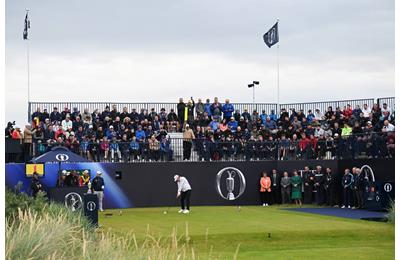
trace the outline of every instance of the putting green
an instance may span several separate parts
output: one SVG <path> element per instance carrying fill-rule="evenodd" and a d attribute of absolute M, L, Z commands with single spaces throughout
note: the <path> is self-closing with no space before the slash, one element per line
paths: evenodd
<path fill-rule="evenodd" d="M 196 254 L 204 259 L 210 256 L 231 260 L 239 244 L 238 259 L 245 259 L 305 259 L 394 259 L 395 233 L 393 224 L 341 218 L 282 210 L 278 207 L 245 206 L 240 208 L 229 206 L 223 207 L 193 207 L 189 215 L 177 214 L 178 208 L 171 208 L 167 214 L 162 213 L 168 208 L 146 208 L 122 209 L 122 215 L 119 214 L 120 210 L 110 210 L 100 213 L 100 224 L 103 230 L 109 230 L 122 235 L 132 230 L 139 239 L 145 237 L 147 230 L 155 237 L 169 237 L 176 226 L 179 235 L 185 235 L 187 225 L 190 238 L 190 245 L 194 247 Z M 111 212 L 112 216 L 105 216 Z"/>

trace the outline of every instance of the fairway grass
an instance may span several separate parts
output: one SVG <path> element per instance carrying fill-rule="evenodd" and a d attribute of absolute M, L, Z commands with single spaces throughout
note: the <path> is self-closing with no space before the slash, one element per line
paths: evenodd
<path fill-rule="evenodd" d="M 108 210 L 99 214 L 101 230 L 111 231 L 122 236 L 132 231 L 139 240 L 145 238 L 148 233 L 154 237 L 168 240 L 176 228 L 178 235 L 183 235 L 182 244 L 186 239 L 186 232 L 189 236 L 188 246 L 193 247 L 196 255 L 202 259 L 209 258 L 232 259 L 239 246 L 238 259 L 358 259 L 394 259 L 394 224 L 375 222 L 334 217 L 283 210 L 279 207 L 244 206 L 239 209 L 233 206 L 215 207 L 193 207 L 189 215 L 177 214 L 178 208 L 171 208 L 167 214 L 162 214 L 168 208 L 144 208 L 122 209 L 122 215 L 119 215 L 120 209 Z M 112 213 L 112 217 L 107 217 L 104 213 Z"/>

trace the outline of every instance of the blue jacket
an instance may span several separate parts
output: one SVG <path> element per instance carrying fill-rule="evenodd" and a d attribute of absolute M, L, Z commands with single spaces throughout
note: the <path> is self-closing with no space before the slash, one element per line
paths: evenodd
<path fill-rule="evenodd" d="M 211 121 L 209 125 L 212 129 L 214 131 L 216 131 L 218 129 L 219 123 L 216 121 Z"/>
<path fill-rule="evenodd" d="M 269 130 L 273 130 L 277 128 L 276 122 L 271 120 L 268 122 L 267 122 L 264 124 L 266 128 L 271 129 Z"/>
<path fill-rule="evenodd" d="M 137 140 L 142 140 L 143 138 L 143 141 L 146 137 L 146 135 L 144 131 L 142 130 L 137 130 L 135 135 Z"/>
<path fill-rule="evenodd" d="M 227 125 L 228 125 L 229 129 L 233 132 L 236 132 L 238 126 L 238 122 L 236 121 L 229 121 Z"/>
<path fill-rule="evenodd" d="M 266 124 L 266 120 L 268 116 L 267 114 L 261 114 L 260 117 L 262 121 L 262 124 L 265 125 Z"/>
<path fill-rule="evenodd" d="M 271 113 L 269 116 L 272 121 L 277 121 L 277 115 L 275 113 Z"/>
<path fill-rule="evenodd" d="M 308 114 L 307 117 L 306 116 L 308 122 L 312 122 L 315 117 L 316 116 L 312 113 L 310 114 Z"/>
<path fill-rule="evenodd" d="M 119 148 L 119 144 L 116 142 L 111 142 L 110 145 L 110 149 L 113 150 L 118 150 Z"/>
<path fill-rule="evenodd" d="M 204 106 L 204 111 L 207 112 L 208 116 L 211 116 L 211 109 L 210 108 L 211 104 L 209 103 L 205 103 Z"/>
<path fill-rule="evenodd" d="M 232 104 L 228 103 L 230 104 L 224 104 L 222 108 L 222 112 L 224 113 L 224 117 L 229 117 L 229 118 L 231 117 L 233 112 L 234 112 L 234 108 Z"/>
<path fill-rule="evenodd" d="M 130 149 L 135 150 L 139 150 L 139 143 L 136 141 L 131 141 L 130 144 Z"/>
<path fill-rule="evenodd" d="M 345 174 L 342 179 L 342 186 L 345 187 L 345 186 L 348 187 L 352 188 L 352 187 L 354 183 L 354 178 L 352 174 L 350 172 L 349 174 Z"/>

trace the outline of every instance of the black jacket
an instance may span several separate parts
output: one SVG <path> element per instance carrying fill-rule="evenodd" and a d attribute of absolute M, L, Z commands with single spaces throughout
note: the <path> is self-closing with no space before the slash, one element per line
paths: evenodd
<path fill-rule="evenodd" d="M 91 186 L 94 191 L 103 191 L 104 181 L 105 180 L 101 177 L 97 176 L 92 180 Z"/>

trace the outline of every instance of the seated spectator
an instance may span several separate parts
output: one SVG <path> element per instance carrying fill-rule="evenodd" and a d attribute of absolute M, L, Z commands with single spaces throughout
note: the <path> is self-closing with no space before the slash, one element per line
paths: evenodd
<path fill-rule="evenodd" d="M 105 135 L 100 143 L 100 150 L 102 154 L 105 161 L 108 159 L 109 149 L 110 149 L 109 145 L 109 141 Z"/>
<path fill-rule="evenodd" d="M 229 130 L 233 133 L 235 133 L 238 126 L 238 122 L 236 121 L 234 117 L 231 117 L 229 123 L 228 121 L 228 126 Z"/>
<path fill-rule="evenodd" d="M 395 126 L 392 124 L 388 122 L 390 121 L 386 120 L 384 121 L 384 125 L 382 129 L 382 132 L 394 132 L 395 130 Z"/>
<path fill-rule="evenodd" d="M 71 115 L 67 114 L 65 119 L 63 121 L 62 119 L 61 127 L 62 125 L 62 130 L 65 131 L 69 130 L 67 129 L 72 129 L 73 127 L 73 123 L 70 118 L 70 116 Z"/>
<path fill-rule="evenodd" d="M 111 162 L 114 162 L 115 160 L 115 154 L 117 154 L 118 160 L 119 162 L 121 159 L 121 152 L 119 144 L 117 141 L 117 139 L 114 135 L 114 137 L 112 137 L 112 140 L 109 146 L 109 147 L 111 154 Z"/>
<path fill-rule="evenodd" d="M 365 118 L 369 118 L 371 114 L 371 108 L 369 108 L 368 104 L 364 104 L 362 109 L 361 111 L 363 114 Z"/>

